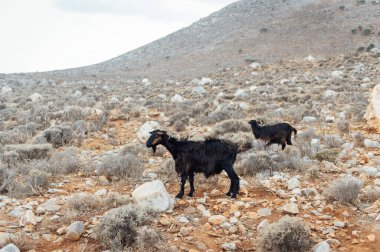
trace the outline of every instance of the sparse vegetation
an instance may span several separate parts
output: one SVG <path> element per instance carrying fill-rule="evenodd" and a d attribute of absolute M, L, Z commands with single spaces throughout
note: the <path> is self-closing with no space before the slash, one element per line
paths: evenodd
<path fill-rule="evenodd" d="M 354 177 L 347 176 L 336 180 L 334 181 L 325 189 L 324 194 L 329 200 L 335 200 L 340 202 L 345 203 L 355 204 L 357 198 L 359 194 L 360 190 L 362 186 L 362 182 L 358 179 Z"/>
<path fill-rule="evenodd" d="M 97 165 L 96 169 L 98 174 L 107 176 L 112 177 L 116 177 L 121 179 L 124 178 L 132 178 L 136 179 L 140 177 L 142 173 L 143 169 L 142 163 L 138 156 L 134 155 L 130 153 L 123 154 L 115 155 L 110 155 L 104 158 L 101 163 Z"/>
<path fill-rule="evenodd" d="M 315 158 L 320 161 L 327 160 L 325 161 L 335 162 L 340 152 L 340 149 L 336 148 L 332 148 L 332 149 L 321 150 L 315 154 Z"/>
<path fill-rule="evenodd" d="M 349 121 L 345 120 L 338 120 L 336 124 L 336 126 L 339 132 L 343 134 L 348 134 L 350 131 L 350 125 Z"/>
<path fill-rule="evenodd" d="M 52 155 L 49 160 L 49 168 L 48 172 L 52 173 L 53 174 L 63 174 L 72 173 L 78 170 L 80 164 L 78 155 L 73 147 L 68 147 L 70 148 L 67 148 L 63 151 L 57 152 Z"/>
<path fill-rule="evenodd" d="M 152 210 L 144 209 L 134 205 L 126 205 L 121 207 L 110 210 L 107 214 L 100 219 L 100 223 L 97 227 L 96 233 L 100 243 L 105 249 L 110 249 L 113 251 L 123 251 L 124 248 L 135 245 L 136 241 L 139 240 L 139 231 L 141 227 L 149 224 L 154 220 L 155 214 Z"/>
<path fill-rule="evenodd" d="M 300 218 L 285 216 L 276 222 L 272 223 L 267 227 L 262 230 L 259 238 L 258 245 L 259 251 L 265 252 L 263 251 L 286 252 L 290 251 L 299 252 L 308 251 L 310 248 L 313 242 L 312 240 L 310 227 Z"/>

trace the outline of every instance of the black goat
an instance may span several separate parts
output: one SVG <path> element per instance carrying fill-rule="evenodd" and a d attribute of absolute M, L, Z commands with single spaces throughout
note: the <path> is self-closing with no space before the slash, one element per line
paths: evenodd
<path fill-rule="evenodd" d="M 147 140 L 146 145 L 148 148 L 152 148 L 154 153 L 156 150 L 156 146 L 160 144 L 164 146 L 171 154 L 175 162 L 175 169 L 181 178 L 181 187 L 179 192 L 176 197 L 178 198 L 182 198 L 184 193 L 184 188 L 187 178 L 189 178 L 190 186 L 190 191 L 188 196 L 192 198 L 194 191 L 194 173 L 203 173 L 206 178 L 213 175 L 221 173 L 224 169 L 231 180 L 231 184 L 229 190 L 226 195 L 235 198 L 239 191 L 239 178 L 235 172 L 233 167 L 238 151 L 238 147 L 237 145 L 225 140 L 213 139 L 208 139 L 204 141 L 190 141 L 186 139 L 178 140 L 176 138 L 168 136 L 167 131 L 156 130 L 151 132 L 151 137 Z"/>
<path fill-rule="evenodd" d="M 293 131 L 295 136 L 296 136 L 297 132 L 297 130 L 293 127 L 287 123 L 280 123 L 272 125 L 268 125 L 260 126 L 258 122 L 256 120 L 252 120 L 248 122 L 251 125 L 252 131 L 256 139 L 260 139 L 267 142 L 266 147 L 267 147 L 272 144 L 281 144 L 282 146 L 282 150 L 284 150 L 286 146 L 286 144 L 291 145 L 292 145 L 291 140 L 291 135 Z"/>

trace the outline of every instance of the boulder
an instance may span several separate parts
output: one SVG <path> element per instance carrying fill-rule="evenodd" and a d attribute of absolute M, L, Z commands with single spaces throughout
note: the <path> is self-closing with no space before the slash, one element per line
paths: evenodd
<path fill-rule="evenodd" d="M 281 207 L 281 211 L 288 214 L 298 214 L 299 212 L 299 210 L 297 204 L 293 203 L 289 203 Z"/>
<path fill-rule="evenodd" d="M 9 244 L 1 249 L 0 248 L 0 252 L 20 252 L 19 248 L 12 243 L 10 244 Z"/>
<path fill-rule="evenodd" d="M 19 226 L 22 227 L 23 227 L 29 224 L 36 225 L 37 223 L 37 219 L 32 210 L 28 210 L 24 212 L 19 221 Z"/>
<path fill-rule="evenodd" d="M 380 130 L 380 84 L 377 84 L 374 88 L 371 95 L 368 107 L 364 116 L 365 120 L 366 119 L 370 125 L 375 127 Z"/>
<path fill-rule="evenodd" d="M 157 179 L 156 181 L 148 182 L 138 187 L 133 191 L 132 196 L 133 201 L 138 205 L 144 207 L 150 207 L 158 211 L 166 211 L 173 208 L 174 201 L 168 193 L 162 181 Z"/>
<path fill-rule="evenodd" d="M 69 225 L 66 232 L 67 232 L 67 236 L 66 234 L 67 239 L 74 241 L 80 240 L 79 239 L 81 235 L 84 231 L 84 223 L 81 221 L 77 221 Z"/>
<path fill-rule="evenodd" d="M 292 190 L 293 189 L 298 188 L 302 185 L 300 185 L 300 180 L 299 182 L 298 178 L 294 177 L 290 179 L 287 182 L 287 184 L 288 190 Z"/>
<path fill-rule="evenodd" d="M 39 101 L 42 100 L 43 97 L 41 97 L 43 96 L 37 93 L 32 94 L 30 97 L 29 97 L 32 102 L 34 103 Z"/>
<path fill-rule="evenodd" d="M 201 94 L 205 94 L 207 93 L 206 89 L 202 86 L 197 86 L 192 88 L 192 93 Z"/>
<path fill-rule="evenodd" d="M 328 252 L 330 251 L 330 247 L 327 241 L 324 241 L 319 243 L 315 246 L 314 247 L 312 251 L 315 252 Z"/>
<path fill-rule="evenodd" d="M 137 137 L 138 139 L 141 143 L 145 143 L 151 135 L 150 132 L 160 128 L 160 124 L 158 122 L 154 121 L 147 121 L 141 126 L 137 133 Z"/>
<path fill-rule="evenodd" d="M 379 142 L 367 139 L 365 139 L 364 142 L 364 146 L 368 148 L 380 148 L 380 144 Z"/>
<path fill-rule="evenodd" d="M 1 89 L 2 94 L 9 93 L 7 92 L 12 92 L 12 88 L 8 86 L 6 86 L 2 87 L 2 91 Z"/>
<path fill-rule="evenodd" d="M 213 216 L 212 216 L 208 218 L 208 222 L 213 225 L 220 225 L 227 220 L 225 216 L 221 215 L 215 215 Z"/>
<path fill-rule="evenodd" d="M 171 98 L 172 103 L 173 102 L 178 103 L 184 102 L 185 100 L 181 95 L 177 94 L 175 95 Z"/>

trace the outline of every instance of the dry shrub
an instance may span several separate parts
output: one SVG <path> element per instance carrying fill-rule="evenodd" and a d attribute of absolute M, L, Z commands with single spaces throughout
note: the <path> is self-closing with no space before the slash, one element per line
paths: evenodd
<path fill-rule="evenodd" d="M 178 132 L 180 132 L 186 130 L 186 126 L 187 124 L 185 122 L 181 121 L 176 121 L 173 125 L 174 129 Z"/>
<path fill-rule="evenodd" d="M 93 195 L 85 193 L 78 193 L 71 196 L 67 199 L 67 202 L 69 210 L 71 210 L 75 211 L 79 214 L 81 215 L 91 211 L 95 209 L 99 209 L 100 204 L 101 206 L 101 201 L 100 197 Z"/>
<path fill-rule="evenodd" d="M 55 175 L 58 174 L 63 174 L 72 173 L 78 170 L 80 165 L 80 161 L 78 155 L 73 147 L 69 147 L 62 151 L 54 153 L 49 160 L 49 168 L 48 172 L 49 172 Z"/>
<path fill-rule="evenodd" d="M 40 134 L 38 135 L 34 141 L 35 144 L 48 143 L 50 143 L 56 148 L 67 145 L 73 142 L 73 137 L 72 130 L 70 127 L 66 126 L 53 126 L 45 130 Z"/>
<path fill-rule="evenodd" d="M 96 170 L 98 175 L 104 175 L 109 177 L 128 178 L 137 178 L 141 177 L 143 170 L 143 166 L 141 161 L 139 157 L 130 153 L 124 153 L 126 154 L 110 155 L 103 159 L 99 165 L 98 163 Z"/>
<path fill-rule="evenodd" d="M 180 123 L 185 124 L 185 125 L 189 123 L 190 118 L 188 114 L 183 112 L 177 112 L 170 118 L 169 122 L 169 126 L 174 125 L 177 123 L 180 124 Z"/>
<path fill-rule="evenodd" d="M 239 109 L 232 108 L 228 106 L 220 106 L 212 112 L 210 113 L 209 114 L 206 120 L 206 123 L 214 123 L 223 121 L 229 119 L 233 118 L 234 119 L 239 119 L 244 117 L 244 112 Z"/>
<path fill-rule="evenodd" d="M 359 197 L 360 201 L 363 202 L 368 203 L 372 203 L 380 199 L 380 188 L 378 187 L 370 186 L 366 186 L 363 190 L 362 194 Z"/>
<path fill-rule="evenodd" d="M 323 193 L 327 198 L 329 200 L 335 200 L 340 202 L 354 204 L 359 194 L 360 190 L 362 186 L 362 182 L 358 179 L 354 177 L 348 176 L 346 176 L 333 181 L 324 191 Z"/>
<path fill-rule="evenodd" d="M 364 136 L 359 132 L 355 132 L 353 135 L 354 146 L 355 145 L 357 147 L 363 147 L 364 145 Z"/>
<path fill-rule="evenodd" d="M 146 150 L 148 150 L 144 144 L 136 143 L 127 143 L 123 148 L 121 152 L 123 153 L 121 154 L 125 154 L 129 153 L 133 155 L 145 155 L 149 152 Z"/>
<path fill-rule="evenodd" d="M 295 139 L 297 146 L 301 152 L 301 155 L 304 156 L 313 157 L 313 152 L 311 147 L 311 143 L 312 139 L 316 137 L 316 129 L 314 128 L 310 128 L 296 135 L 298 136 Z"/>
<path fill-rule="evenodd" d="M 49 185 L 51 174 L 48 173 L 43 170 L 38 170 L 40 169 L 32 168 L 34 169 L 30 170 L 27 178 L 28 183 L 35 194 L 41 191 L 41 189 L 46 189 Z"/>
<path fill-rule="evenodd" d="M 113 251 L 123 251 L 124 248 L 135 245 L 136 241 L 138 240 L 139 230 L 140 227 L 151 224 L 154 219 L 156 214 L 152 210 L 143 208 L 133 205 L 125 205 L 111 210 L 105 215 L 100 219 L 100 222 L 95 231 L 95 233 L 101 246 L 106 249 L 110 249 Z"/>
<path fill-rule="evenodd" d="M 52 146 L 49 144 L 22 144 L 18 145 L 8 145 L 4 146 L 4 151 L 6 152 L 13 151 L 17 153 L 17 158 L 21 161 L 36 159 L 43 159 L 49 157 L 50 154 L 52 150 Z"/>
<path fill-rule="evenodd" d="M 175 168 L 175 164 L 174 160 L 170 158 L 171 159 L 166 159 L 161 163 L 160 168 L 160 176 L 162 180 L 167 181 L 173 182 L 178 181 L 179 176 L 176 171 Z"/>
<path fill-rule="evenodd" d="M 242 176 L 246 175 L 250 176 L 254 176 L 258 173 L 266 172 L 268 171 L 272 171 L 275 166 L 275 165 L 267 152 L 263 151 L 258 151 L 260 152 L 249 152 L 241 154 L 240 158 L 239 158 L 238 162 L 235 163 L 235 168 L 237 173 Z"/>
<path fill-rule="evenodd" d="M 328 149 L 320 151 L 315 154 L 315 158 L 320 161 L 326 160 L 327 161 L 331 162 L 335 162 L 340 152 L 340 149 L 336 148 L 331 148 L 333 149 Z"/>
<path fill-rule="evenodd" d="M 287 251 L 299 252 L 308 251 L 313 243 L 311 235 L 311 229 L 301 218 L 285 216 L 276 222 L 269 225 L 262 230 L 258 242 L 258 251 L 289 252 Z"/>
<path fill-rule="evenodd" d="M 14 181 L 15 173 L 7 168 L 6 165 L 2 164 L 0 164 L 0 193 L 8 191 L 9 187 L 10 184 Z"/>
<path fill-rule="evenodd" d="M 247 150 L 251 148 L 252 148 L 252 142 L 254 139 L 254 137 L 252 133 L 243 132 L 239 132 L 235 133 L 230 132 L 220 136 L 219 138 L 222 139 L 228 140 L 238 145 L 239 146 L 239 150 Z"/>
<path fill-rule="evenodd" d="M 144 226 L 139 230 L 139 234 L 137 238 L 136 244 L 137 244 L 138 251 L 142 251 L 161 252 L 161 251 L 166 252 L 173 251 L 163 237 L 163 235 L 159 232 L 152 228 L 151 228 Z"/>
<path fill-rule="evenodd" d="M 251 128 L 249 124 L 245 121 L 241 120 L 231 119 L 230 120 L 226 120 L 222 122 L 215 124 L 214 128 L 213 126 L 214 136 L 216 137 L 230 132 L 235 133 L 242 131 L 245 132 L 251 132 Z"/>
<path fill-rule="evenodd" d="M 350 131 L 350 125 L 349 121 L 345 120 L 338 120 L 336 124 L 336 126 L 339 132 L 343 134 L 348 134 Z"/>
<path fill-rule="evenodd" d="M 326 134 L 328 135 L 324 135 L 323 138 L 324 141 L 329 148 L 339 148 L 343 143 L 343 142 L 339 135 L 335 134 Z"/>

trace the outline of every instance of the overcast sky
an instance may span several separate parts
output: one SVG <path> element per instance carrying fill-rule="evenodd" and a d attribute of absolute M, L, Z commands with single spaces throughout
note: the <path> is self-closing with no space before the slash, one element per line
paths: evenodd
<path fill-rule="evenodd" d="M 112 58 L 162 37 L 188 25 L 220 9 L 236 0 L 0 0 L 0 73 L 43 71 L 75 67 L 97 63 Z"/>

